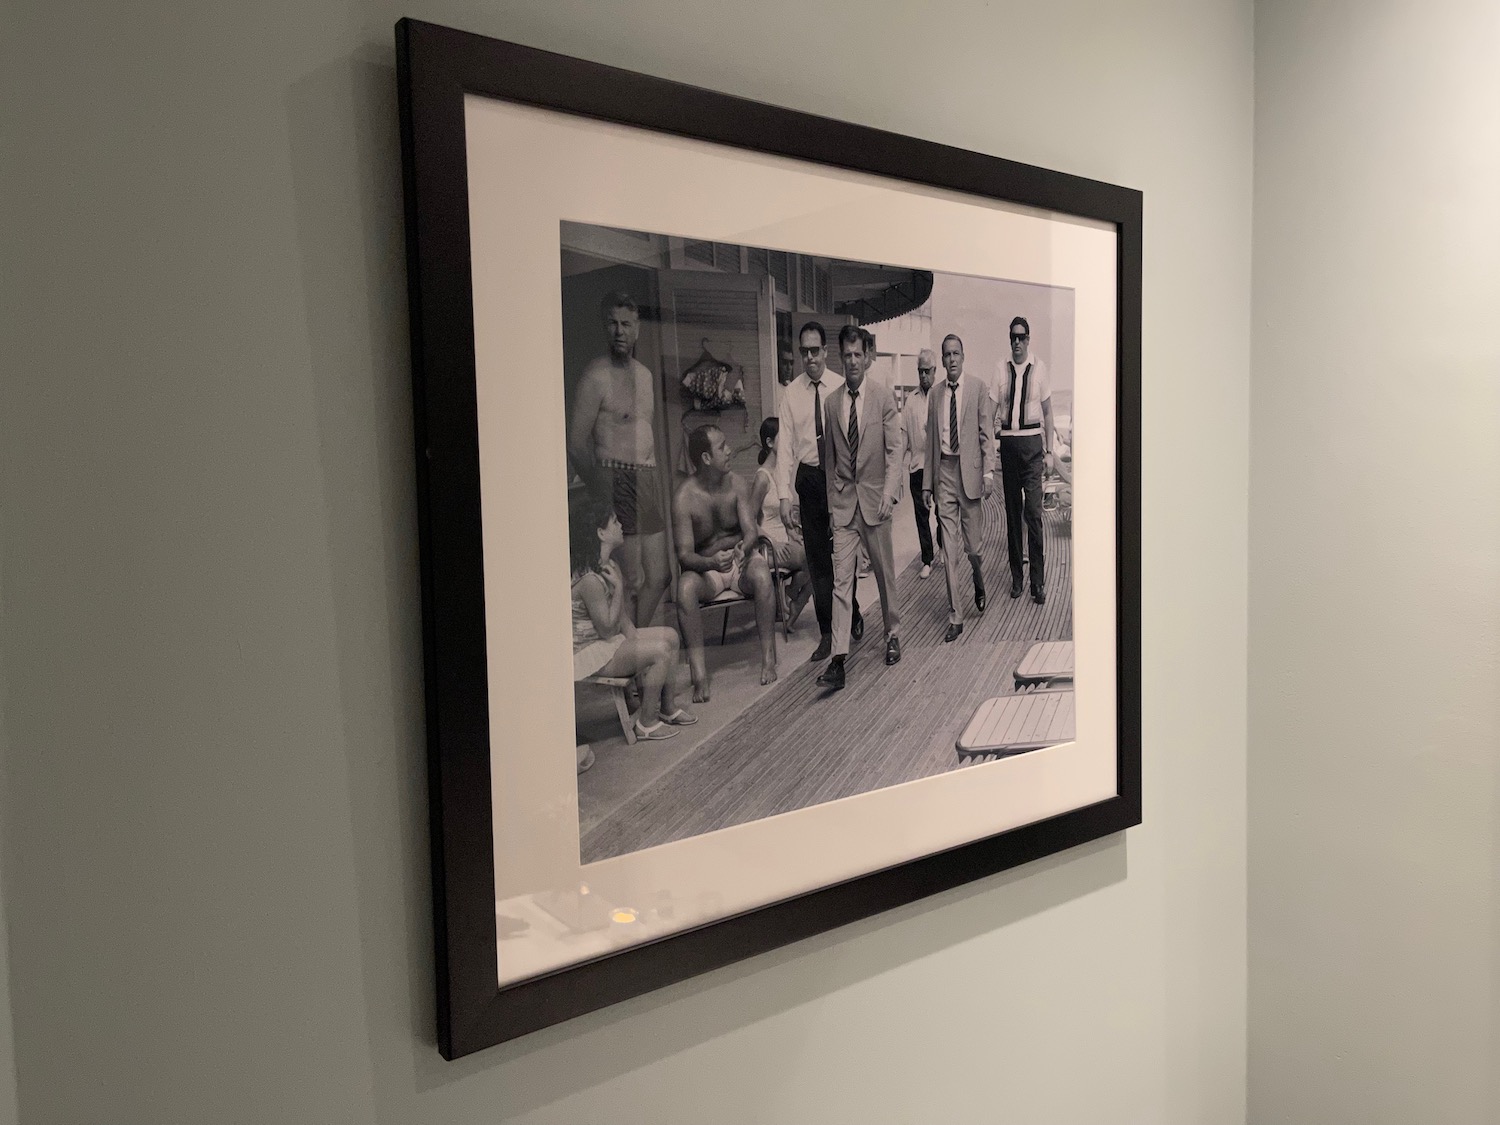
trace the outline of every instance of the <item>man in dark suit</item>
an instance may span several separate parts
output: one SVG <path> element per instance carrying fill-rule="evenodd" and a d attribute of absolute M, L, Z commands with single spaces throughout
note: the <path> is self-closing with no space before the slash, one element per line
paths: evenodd
<path fill-rule="evenodd" d="M 982 502 L 991 493 L 996 452 L 991 427 L 995 407 L 983 380 L 963 374 L 964 353 L 961 338 L 950 334 L 942 342 L 942 361 L 947 377 L 928 397 L 928 454 L 923 480 L 924 501 L 935 502 L 944 541 L 944 563 L 950 610 L 945 642 L 953 641 L 963 632 L 963 616 L 959 608 L 960 546 L 971 567 L 975 608 L 982 613 L 987 605 L 979 548 L 982 538 Z"/>
<path fill-rule="evenodd" d="M 889 389 L 864 379 L 871 360 L 859 327 L 846 324 L 838 338 L 846 379 L 826 400 L 824 426 L 829 515 L 833 534 L 834 573 L 832 658 L 817 683 L 838 690 L 845 686 L 845 659 L 849 649 L 853 613 L 852 598 L 861 544 L 868 554 L 880 594 L 886 636 L 885 663 L 892 666 L 900 660 L 899 612 L 895 602 L 895 571 L 891 532 L 891 515 L 900 493 L 904 469 L 904 437 L 900 415 Z"/>

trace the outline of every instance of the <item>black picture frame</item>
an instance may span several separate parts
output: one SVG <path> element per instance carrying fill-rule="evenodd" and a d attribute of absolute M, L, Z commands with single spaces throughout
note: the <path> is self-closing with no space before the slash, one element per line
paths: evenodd
<path fill-rule="evenodd" d="M 1135 190 L 761 103 L 405 18 L 396 27 L 420 516 L 421 564 L 439 1050 L 455 1058 L 955 886 L 1124 830 L 1141 822 L 1140 624 L 1142 196 Z M 1117 233 L 1116 603 L 1117 609 L 1117 793 L 1111 799 L 502 988 L 496 978 L 497 938 L 478 439 L 464 95 L 490 97 L 954 191 L 1113 224 Z"/>

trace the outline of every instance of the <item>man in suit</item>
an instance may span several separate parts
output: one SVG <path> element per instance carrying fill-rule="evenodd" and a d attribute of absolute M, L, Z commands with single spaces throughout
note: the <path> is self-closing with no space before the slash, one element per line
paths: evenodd
<path fill-rule="evenodd" d="M 938 364 L 936 355 L 930 348 L 922 348 L 917 359 L 918 388 L 909 395 L 902 409 L 903 423 L 907 446 L 906 459 L 922 563 L 918 578 L 924 580 L 930 577 L 935 560 L 929 508 L 923 497 L 922 477 L 926 467 L 928 444 L 927 440 L 931 395 Z M 938 522 L 937 546 L 942 547 L 942 527 Z"/>
<path fill-rule="evenodd" d="M 904 468 L 904 439 L 900 415 L 889 389 L 864 380 L 871 360 L 860 328 L 848 324 L 839 332 L 838 341 L 845 369 L 845 383 L 830 394 L 826 402 L 824 426 L 829 515 L 833 533 L 834 574 L 832 658 L 817 682 L 838 691 L 845 686 L 845 661 L 850 642 L 853 590 L 861 544 L 869 556 L 880 594 L 886 637 L 885 663 L 892 666 L 900 660 L 899 613 L 895 601 L 895 571 L 891 532 L 891 515 L 900 493 Z"/>
<path fill-rule="evenodd" d="M 1012 355 L 1001 373 L 995 393 L 999 456 L 1005 501 L 1012 598 L 1019 598 L 1023 591 L 1023 526 L 1030 573 L 1031 597 L 1036 604 L 1045 604 L 1042 498 L 1045 473 L 1052 467 L 1054 438 L 1049 373 L 1043 361 L 1029 354 L 1029 322 L 1019 315 L 1011 321 L 1009 333 Z"/>
<path fill-rule="evenodd" d="M 944 564 L 950 611 L 944 642 L 952 642 L 963 632 L 963 616 L 958 606 L 960 544 L 972 571 L 974 603 L 981 614 L 987 605 L 979 548 L 982 536 L 982 502 L 991 493 L 996 452 L 991 430 L 994 404 L 982 379 L 963 375 L 964 351 L 960 337 L 950 334 L 942 342 L 942 361 L 947 377 L 929 397 L 927 462 L 923 480 L 924 502 L 935 502 L 944 541 Z"/>
<path fill-rule="evenodd" d="M 826 369 L 826 331 L 821 323 L 811 320 L 801 328 L 797 346 L 805 370 L 782 389 L 777 404 L 779 424 L 776 479 L 782 522 L 787 529 L 801 531 L 807 556 L 807 571 L 812 584 L 814 609 L 821 637 L 808 662 L 815 663 L 828 659 L 832 651 L 833 577 L 832 534 L 827 507 L 828 484 L 824 466 L 825 442 L 823 424 L 828 397 L 844 380 Z M 854 637 L 858 640 L 863 630 L 856 597 L 854 603 Z"/>

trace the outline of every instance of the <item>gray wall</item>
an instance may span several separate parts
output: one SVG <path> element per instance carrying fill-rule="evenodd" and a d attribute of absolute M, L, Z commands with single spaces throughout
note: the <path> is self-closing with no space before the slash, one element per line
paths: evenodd
<path fill-rule="evenodd" d="M 1255 258 L 1252 441 L 1250 692 L 1250 1119 L 1257 1124 L 1500 1123 L 1500 758 L 1500 502 L 1500 319 L 1500 72 L 1495 65 L 1500 9 L 1489 0 L 1392 0 L 1379 4 L 1274 0 L 1257 4 Z"/>
<path fill-rule="evenodd" d="M 954 2 L 922 12 L 908 3 L 416 2 L 89 5 L 31 1 L 13 5 L 4 48 L 7 375 L 0 421 L 8 786 L 4 811 L 4 878 L 20 1103 L 26 1124 L 753 1121 L 1232 1122 L 1244 1117 L 1246 575 L 1253 28 L 1249 0 Z M 450 1065 L 433 1051 L 413 482 L 391 26 L 403 13 L 1137 187 L 1145 190 L 1145 820 L 1142 829 Z"/>
<path fill-rule="evenodd" d="M 0 893 L 0 1125 L 17 1125 L 19 1112 L 14 1043 L 14 1023 L 11 1017 L 9 952 L 5 932 L 6 895 Z M 5 779 L 6 741 L 3 727 L 0 727 L 0 825 L 3 825 L 7 808 Z M 4 838 L 0 835 L 0 871 L 4 870 Z M 0 722 L 3 722 L 3 682 L 0 682 Z M 0 615 L 0 637 L 4 636 L 3 615 Z"/>

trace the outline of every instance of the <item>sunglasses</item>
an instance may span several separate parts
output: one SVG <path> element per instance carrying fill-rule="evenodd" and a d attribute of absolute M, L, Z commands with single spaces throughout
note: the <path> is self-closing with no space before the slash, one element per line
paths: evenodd
<path fill-rule="evenodd" d="M 931 375 L 936 373 L 936 367 L 918 367 L 918 373 Z"/>
<path fill-rule="evenodd" d="M 1012 342 L 1023 341 L 1029 339 L 1029 334 L 1025 333 L 1013 333 L 1009 335 Z"/>

